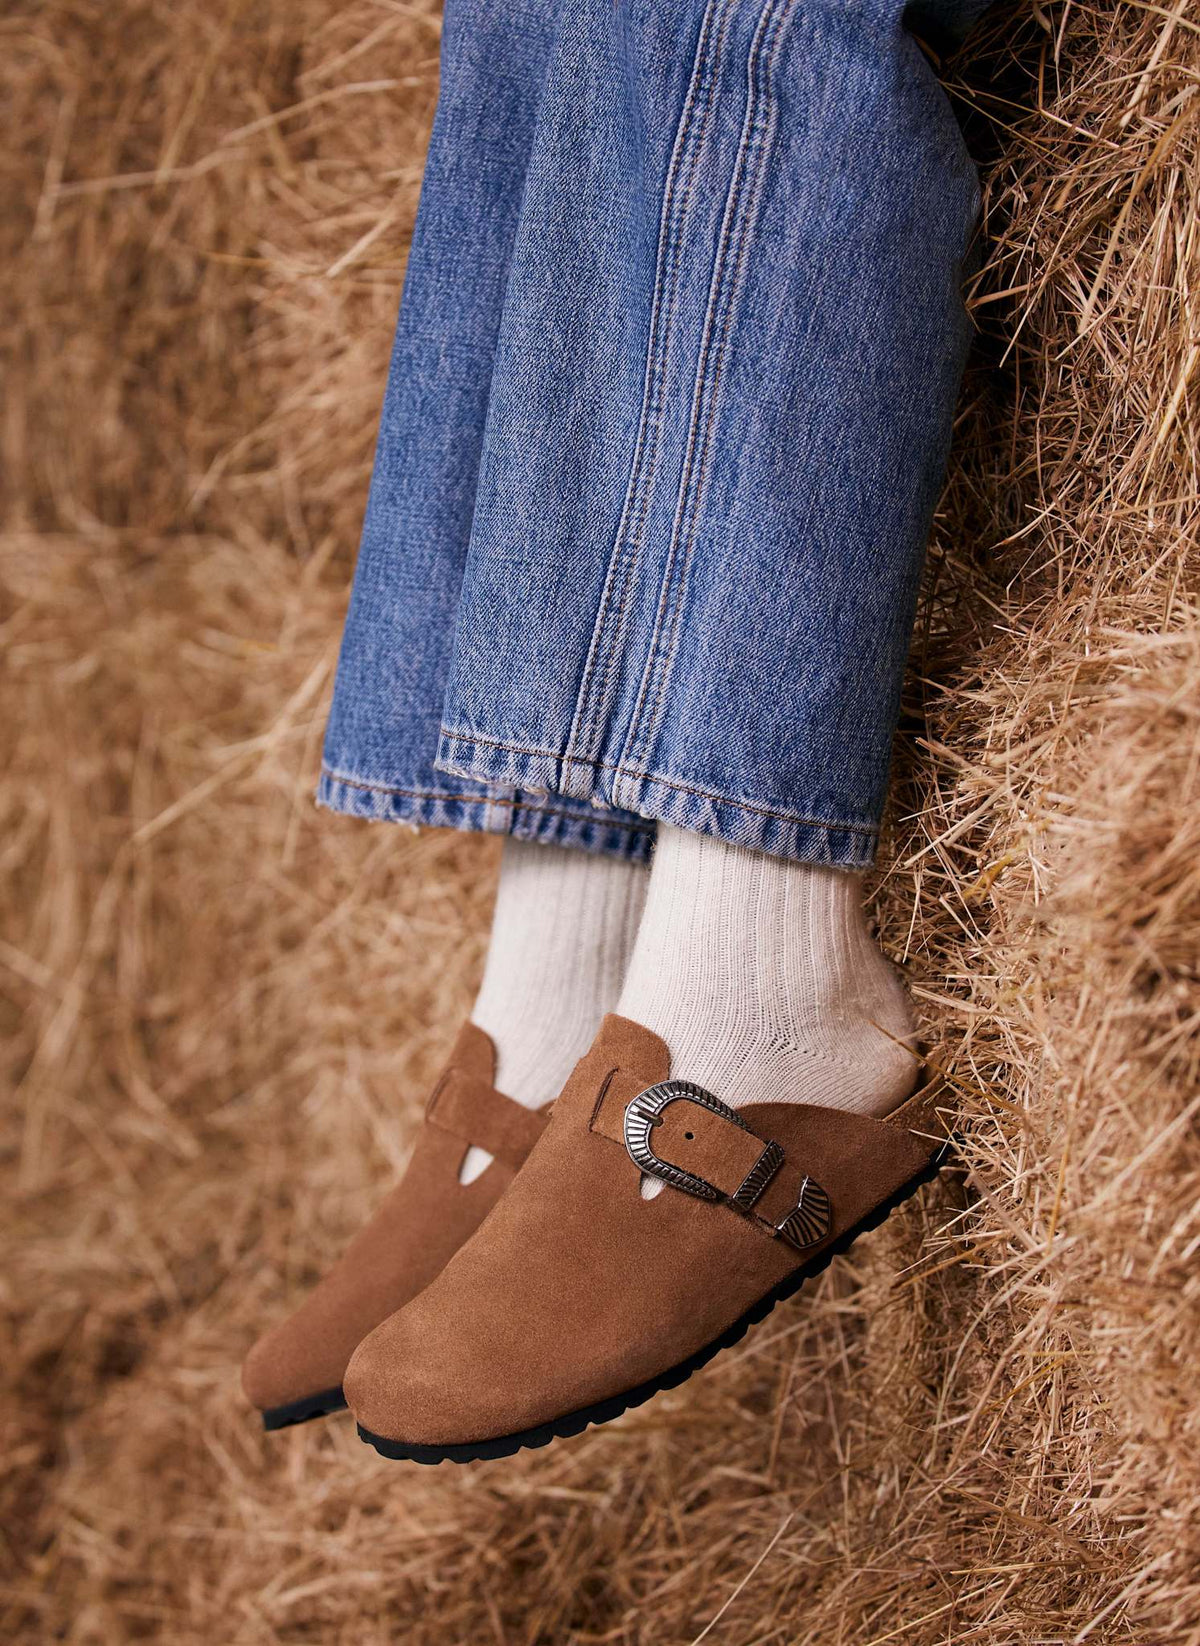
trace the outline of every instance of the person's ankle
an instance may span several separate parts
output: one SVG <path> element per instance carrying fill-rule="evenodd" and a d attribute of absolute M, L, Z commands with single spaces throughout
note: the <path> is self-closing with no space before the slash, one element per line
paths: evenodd
<path fill-rule="evenodd" d="M 663 829 L 643 921 L 618 1010 L 661 1036 L 670 1048 L 673 1074 L 696 1082 L 737 1108 L 749 1103 L 796 1101 L 881 1116 L 904 1100 L 916 1082 L 915 1022 L 907 990 L 865 926 L 858 874 L 765 856 L 711 838 Z"/>
<path fill-rule="evenodd" d="M 646 867 L 614 857 L 509 839 L 504 846 L 493 927 L 483 981 L 470 1018 L 491 1036 L 497 1051 L 496 1087 L 527 1107 L 540 1109 L 554 1100 L 577 1060 L 586 1052 L 602 1017 L 617 1001 L 638 928 L 648 879 Z M 470 1182 L 486 1168 L 492 1156 L 472 1145 L 461 1167 L 461 1181 Z"/>

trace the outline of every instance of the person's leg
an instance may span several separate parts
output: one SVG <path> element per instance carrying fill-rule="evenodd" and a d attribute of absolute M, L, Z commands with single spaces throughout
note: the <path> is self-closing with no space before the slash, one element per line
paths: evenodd
<path fill-rule="evenodd" d="M 970 0 L 565 0 L 556 19 L 510 266 L 437 762 L 448 774 L 630 811 L 666 827 L 625 996 L 557 1097 L 550 1126 L 485 1224 L 436 1282 L 362 1342 L 347 1371 L 347 1392 L 364 1437 L 387 1455 L 431 1461 L 501 1455 L 608 1418 L 679 1381 L 883 1217 L 936 1169 L 944 1133 L 934 1088 L 903 1097 L 916 1075 L 908 1011 L 863 927 L 856 878 L 874 851 L 924 542 L 942 473 L 968 333 L 960 282 L 979 201 L 975 174 L 947 101 L 908 22 L 962 26 L 983 7 Z M 643 1173 L 669 1186 L 651 1199 L 640 1194 Z"/>
<path fill-rule="evenodd" d="M 245 1362 L 244 1388 L 271 1428 L 321 1415 L 342 1405 L 341 1375 L 358 1339 L 427 1284 L 495 1205 L 544 1124 L 543 1109 L 617 996 L 644 890 L 653 823 L 585 800 L 439 773 L 433 761 L 470 530 L 494 360 L 527 166 L 557 19 L 543 0 L 447 0 L 441 91 L 381 420 L 375 467 L 325 745 L 319 802 L 365 819 L 487 830 L 515 837 L 504 855 L 493 945 L 474 1018 L 460 1032 L 433 1092 L 404 1178 L 299 1310 L 263 1335 Z"/>
<path fill-rule="evenodd" d="M 493 939 L 476 1017 L 497 1045 L 499 1087 L 530 1108 L 549 1101 L 619 992 L 640 905 L 653 824 L 583 798 L 556 796 L 437 771 L 433 764 L 473 513 L 495 359 L 536 118 L 555 39 L 554 11 L 539 0 L 509 0 L 502 6 L 451 0 L 445 12 L 441 90 L 382 414 L 375 467 L 327 734 L 319 800 L 354 816 L 502 832 L 512 837 L 503 859 Z M 534 684 L 519 668 L 508 685 L 516 693 Z M 476 1149 L 465 1172 L 478 1172 L 485 1157 Z M 513 843 L 543 842 L 540 853 Z"/>

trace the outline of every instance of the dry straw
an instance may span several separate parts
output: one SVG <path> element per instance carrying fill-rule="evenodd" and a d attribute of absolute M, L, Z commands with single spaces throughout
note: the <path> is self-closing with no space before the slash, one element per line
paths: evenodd
<path fill-rule="evenodd" d="M 8 1082 L 0 1635 L 35 1642 L 605 1643 L 857 1646 L 1200 1641 L 1200 1081 L 1200 591 L 1197 586 L 1200 20 L 1176 0 L 1001 11 L 945 74 L 985 162 L 987 265 L 972 297 L 980 334 L 935 537 L 897 764 L 896 805 L 876 901 L 886 943 L 903 960 L 962 1094 L 965 1167 L 691 1383 L 608 1428 L 512 1462 L 425 1472 L 382 1463 L 340 1421 L 264 1439 L 240 1402 L 234 1368 L 258 1328 L 298 1297 L 402 1161 L 416 1103 L 472 992 L 495 850 L 478 838 L 371 828 L 314 814 L 309 798 L 437 72 L 434 5 L 383 0 L 15 0 L 0 23 L 5 109 L 4 699 L 0 826 L 5 918 L 0 964 Z"/>

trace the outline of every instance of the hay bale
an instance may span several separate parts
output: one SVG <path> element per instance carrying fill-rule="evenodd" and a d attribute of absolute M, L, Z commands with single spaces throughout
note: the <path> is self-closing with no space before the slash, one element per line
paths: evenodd
<path fill-rule="evenodd" d="M 875 900 L 886 942 L 906 966 L 962 1096 L 964 1168 L 688 1385 L 599 1432 L 520 1459 L 462 1470 L 404 1471 L 359 1445 L 343 1421 L 264 1439 L 240 1403 L 234 1369 L 258 1326 L 307 1286 L 401 1161 L 416 1105 L 477 976 L 496 848 L 477 838 L 367 828 L 313 813 L 309 798 L 437 72 L 433 1 L 28 2 L 0 23 L 10 130 L 6 352 L 2 845 L 6 933 L 0 946 L 11 1242 L 4 1267 L 3 1630 L 13 1640 L 210 1642 L 810 1642 L 818 1646 L 1200 1641 L 1199 1269 L 1200 639 L 1196 558 L 1197 27 L 1183 9 L 1126 4 L 997 13 L 947 75 L 986 157 L 988 261 L 973 298 L 981 333 L 935 537 L 898 755 L 895 811 Z"/>

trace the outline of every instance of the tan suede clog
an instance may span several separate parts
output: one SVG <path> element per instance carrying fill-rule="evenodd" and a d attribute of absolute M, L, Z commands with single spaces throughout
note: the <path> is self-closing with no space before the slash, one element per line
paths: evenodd
<path fill-rule="evenodd" d="M 370 1221 L 297 1312 L 267 1333 L 252 1349 L 243 1366 L 243 1391 L 262 1414 L 266 1429 L 280 1428 L 344 1408 L 342 1376 L 356 1346 L 367 1333 L 420 1293 L 478 1227 L 502 1195 L 546 1126 L 548 1114 L 527 1109 L 494 1089 L 495 1050 L 488 1034 L 469 1022 L 462 1028 L 445 1070 L 433 1089 L 407 1171 Z M 481 1146 L 495 1157 L 482 1174 L 467 1185 L 459 1182 L 460 1165 L 470 1144 Z"/>
<path fill-rule="evenodd" d="M 883 1119 L 785 1101 L 732 1108 L 688 1081 L 671 1078 L 669 1050 L 659 1037 L 633 1022 L 611 1015 L 555 1103 L 547 1128 L 492 1215 L 421 1294 L 366 1336 L 350 1360 L 344 1387 L 362 1437 L 386 1457 L 429 1463 L 499 1457 L 602 1422 L 684 1380 L 935 1174 L 948 1140 L 929 1085 Z M 651 1199 L 639 1193 L 643 1172 L 664 1180 L 665 1188 Z"/>

